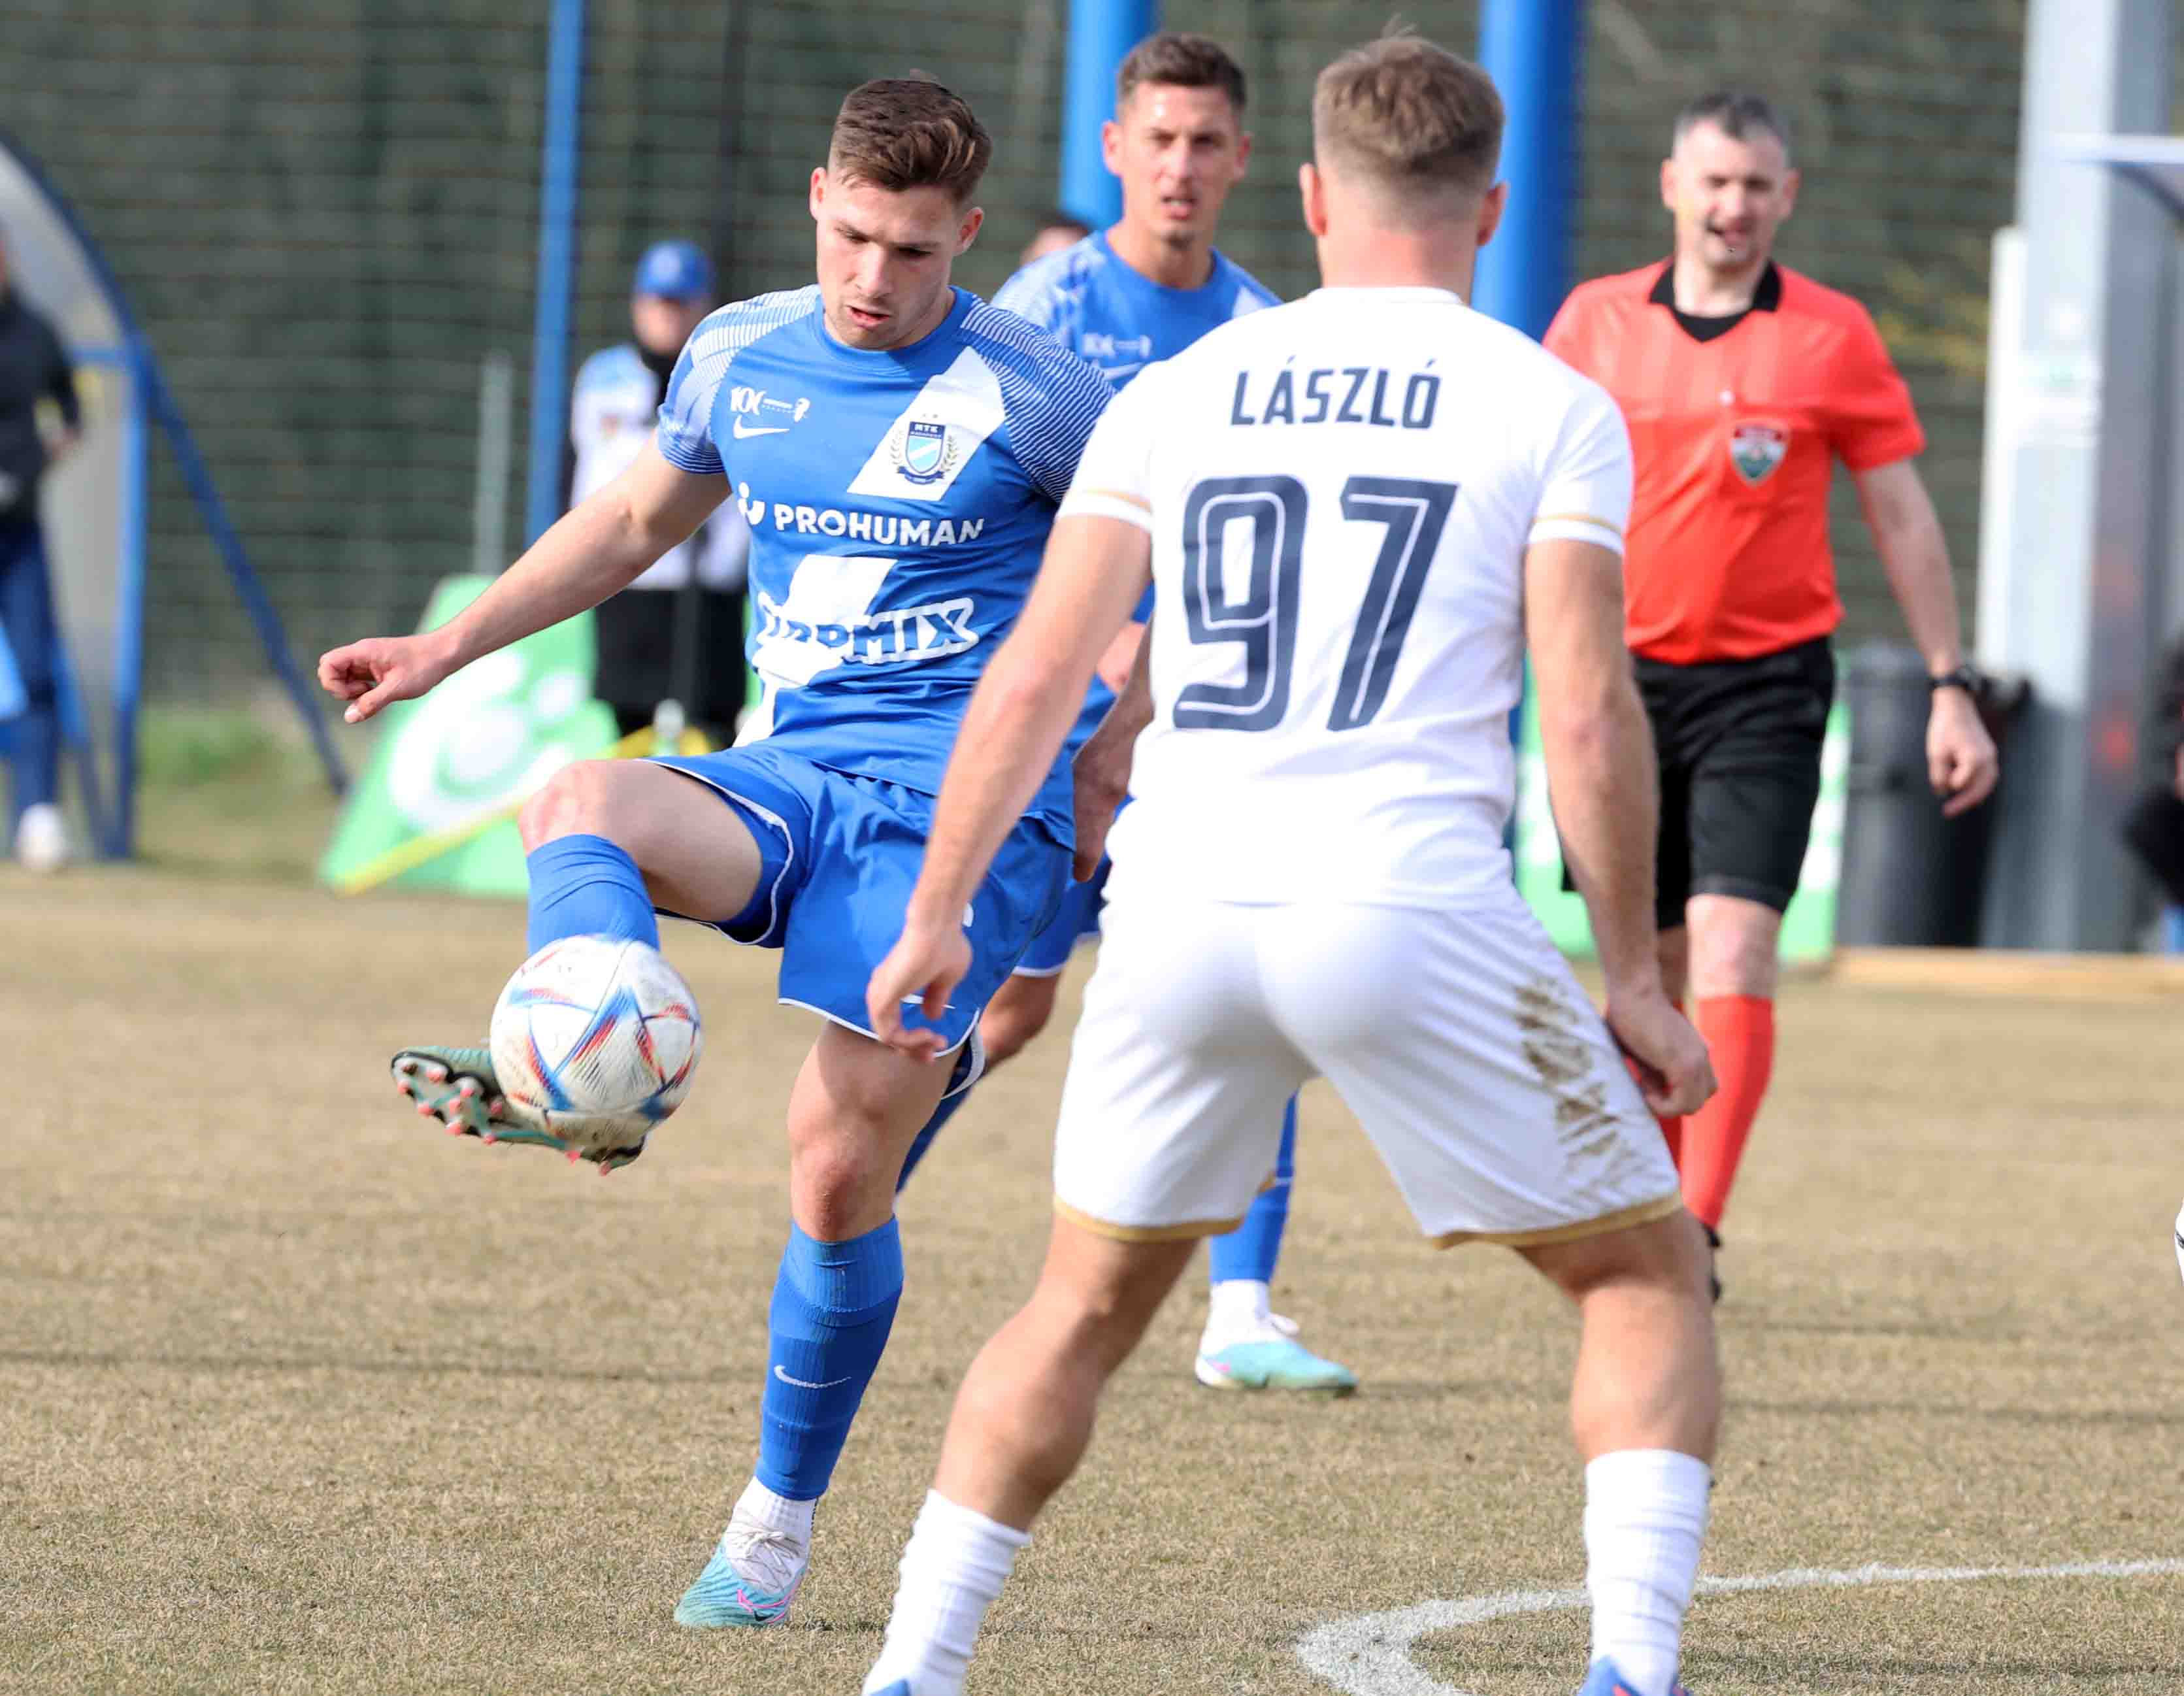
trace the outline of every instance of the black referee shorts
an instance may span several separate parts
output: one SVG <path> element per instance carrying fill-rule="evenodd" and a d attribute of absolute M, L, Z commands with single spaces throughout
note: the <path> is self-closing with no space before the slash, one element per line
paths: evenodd
<path fill-rule="evenodd" d="M 1835 685 L 1834 660 L 1825 638 L 1755 659 L 1680 665 L 1636 657 L 1635 673 L 1652 730 L 1659 769 L 1660 809 L 1657 858 L 1657 927 L 1666 931 L 1685 924 L 1685 904 L 1695 893 L 1734 895 L 1783 912 L 1797 890 L 1819 788 L 1821 751 Z M 1574 888 L 1566 868 L 1563 886 Z"/>
<path fill-rule="evenodd" d="M 1835 689 L 1835 665 L 1829 641 L 1825 637 L 1758 658 L 1681 666 L 1638 657 L 1636 679 L 1652 727 L 1660 771 L 1661 802 L 1657 878 L 1657 923 L 1663 929 L 1684 925 L 1685 901 L 1698 893 L 1741 897 L 1782 912 L 1797 890 L 1819 788 L 1822 745 Z"/>

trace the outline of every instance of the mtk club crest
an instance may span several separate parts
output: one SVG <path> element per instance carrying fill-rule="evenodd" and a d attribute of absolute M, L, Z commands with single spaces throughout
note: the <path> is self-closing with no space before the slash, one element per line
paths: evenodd
<path fill-rule="evenodd" d="M 1790 440 L 1788 430 L 1769 423 L 1747 422 L 1734 427 L 1728 444 L 1729 455 L 1738 475 L 1749 486 L 1757 487 L 1774 473 L 1786 455 Z"/>
<path fill-rule="evenodd" d="M 946 422 L 924 421 L 909 421 L 894 442 L 894 459 L 906 480 L 921 485 L 938 482 L 952 468 L 961 453 Z"/>

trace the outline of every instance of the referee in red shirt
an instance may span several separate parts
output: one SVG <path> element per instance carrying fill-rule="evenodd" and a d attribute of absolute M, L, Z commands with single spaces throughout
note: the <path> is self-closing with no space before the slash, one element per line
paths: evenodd
<path fill-rule="evenodd" d="M 1854 300 L 1774 263 L 1771 250 L 1799 187 L 1786 124 L 1764 99 L 1746 92 L 1716 92 L 1693 101 L 1678 117 L 1660 181 L 1675 237 L 1672 259 L 1580 286 L 1547 331 L 1546 345 L 1615 396 L 1630 428 L 1636 474 L 1626 557 L 1626 635 L 1655 734 L 1661 785 L 1658 913 L 1663 974 L 1673 996 L 1690 995 L 1722 1087 L 1691 1122 L 1664 1122 L 1688 1205 L 1714 1238 L 1771 1070 L 1780 918 L 1796 889 L 1819 785 L 1820 749 L 1836 679 L 1828 637 L 1841 618 L 1825 522 L 1829 484 L 1838 458 L 1850 469 L 1891 586 L 1930 675 L 1928 770 L 1945 812 L 1956 815 L 1983 801 L 1997 781 L 1997 752 L 1975 711 L 1975 676 L 1965 664 L 1945 538 L 1914 460 L 1925 443 L 1908 394 L 1866 311 Z"/>

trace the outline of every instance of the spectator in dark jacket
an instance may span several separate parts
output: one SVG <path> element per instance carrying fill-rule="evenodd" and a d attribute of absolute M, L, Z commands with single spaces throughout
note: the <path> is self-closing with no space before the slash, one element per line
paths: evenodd
<path fill-rule="evenodd" d="M 18 858 L 37 869 L 51 869 L 65 859 L 69 845 L 58 800 L 58 721 L 53 601 L 37 506 L 38 483 L 56 457 L 73 444 L 81 418 L 71 366 L 57 333 L 10 285 L 4 237 L 0 239 L 0 623 L 27 700 L 14 725 L 13 840 Z M 40 401 L 50 401 L 59 421 L 57 436 L 40 416 Z"/>
<path fill-rule="evenodd" d="M 2125 840 L 2162 888 L 2171 907 L 2184 908 L 2184 637 L 2180 637 L 2164 656 L 2157 681 L 2156 698 L 2148 741 L 2154 767 L 2153 778 L 2126 816 L 2122 829 Z"/>

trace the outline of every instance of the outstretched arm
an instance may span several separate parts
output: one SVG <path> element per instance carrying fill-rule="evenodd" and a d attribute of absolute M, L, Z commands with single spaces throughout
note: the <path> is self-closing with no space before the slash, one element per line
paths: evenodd
<path fill-rule="evenodd" d="M 1150 571 L 1150 537 L 1137 525 L 1110 517 L 1064 515 L 1054 525 L 1041 573 L 1014 632 L 988 667 L 963 719 L 940 795 L 922 873 L 910 901 L 903 936 L 870 980 L 867 1004 L 876 1034 L 903 1052 L 932 1057 L 939 1039 L 930 1030 L 905 1030 L 900 1014 L 905 998 L 922 998 L 928 1014 L 937 1014 L 970 962 L 961 919 L 999 848 L 1035 796 L 1081 708 L 1096 664 L 1143 593 Z"/>
<path fill-rule="evenodd" d="M 408 637 L 370 639 L 329 651 L 320 660 L 319 678 L 328 692 L 349 703 L 344 717 L 349 722 L 362 722 L 391 703 L 421 695 L 471 661 L 589 608 L 623 589 L 670 548 L 686 539 L 728 494 L 725 477 L 693 474 L 676 467 L 649 444 L 628 469 L 560 519 L 475 601 L 439 629 Z"/>

